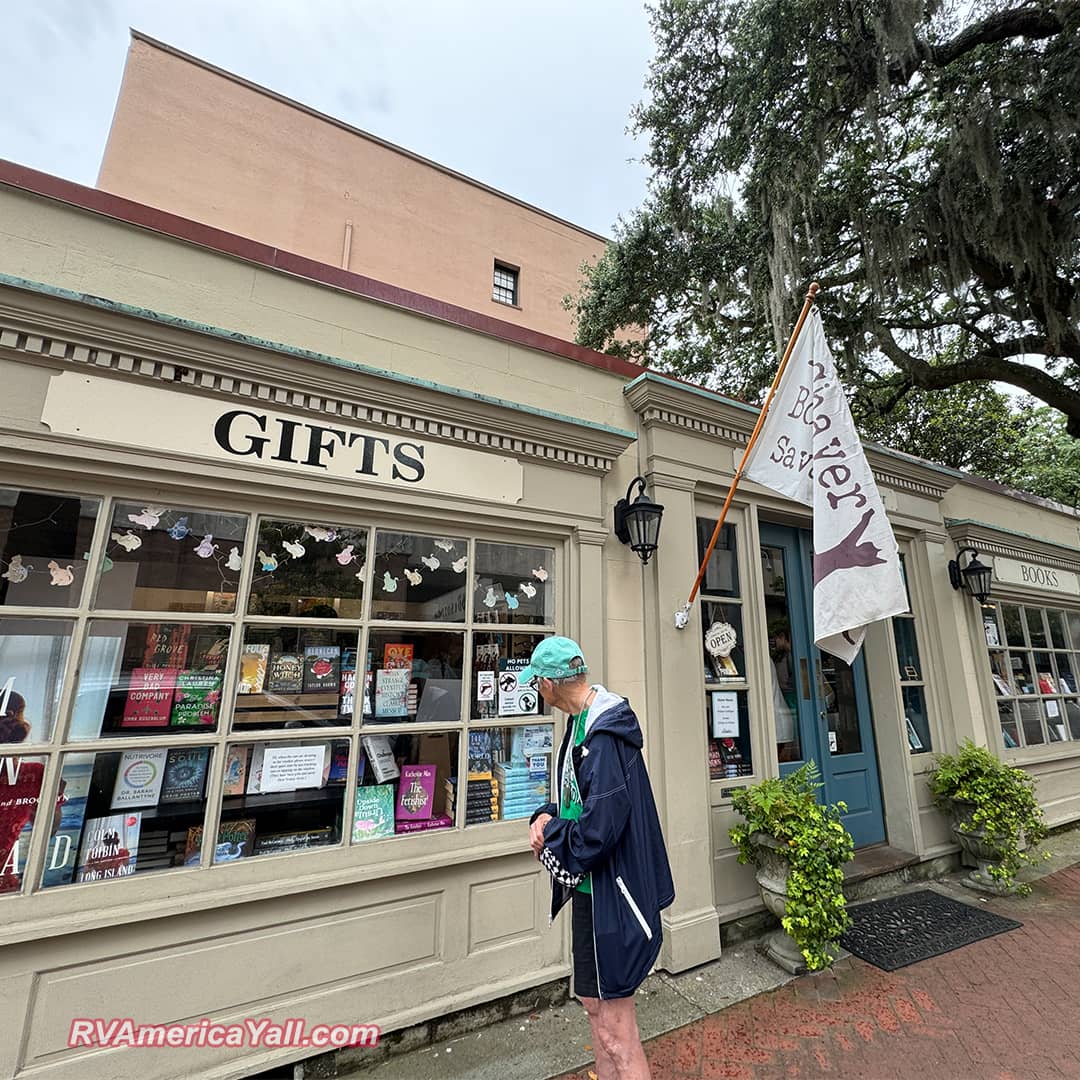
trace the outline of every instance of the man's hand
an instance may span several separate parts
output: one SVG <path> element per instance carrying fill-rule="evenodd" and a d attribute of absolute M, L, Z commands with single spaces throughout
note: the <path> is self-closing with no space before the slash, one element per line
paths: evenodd
<path fill-rule="evenodd" d="M 530 845 L 536 856 L 538 858 L 544 846 L 544 829 L 548 821 L 552 820 L 552 815 L 545 813 L 537 817 L 530 826 Z"/>

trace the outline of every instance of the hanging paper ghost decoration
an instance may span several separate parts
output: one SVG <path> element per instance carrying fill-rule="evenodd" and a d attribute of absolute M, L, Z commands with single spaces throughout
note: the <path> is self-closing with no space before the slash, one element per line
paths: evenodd
<path fill-rule="evenodd" d="M 297 559 L 303 557 L 306 553 L 306 549 L 304 545 L 298 542 L 292 541 L 283 541 L 282 545 L 292 558 Z"/>
<path fill-rule="evenodd" d="M 232 571 L 239 571 L 242 565 L 242 561 L 237 546 L 232 546 L 226 562 L 226 567 Z"/>
<path fill-rule="evenodd" d="M 366 570 L 366 562 L 364 562 L 354 576 L 359 580 L 363 580 Z"/>
<path fill-rule="evenodd" d="M 507 606 L 510 610 L 516 610 L 519 606 L 519 600 L 514 594 L 508 593 L 504 593 L 504 595 Z"/>
<path fill-rule="evenodd" d="M 415 586 L 420 585 L 423 579 L 421 574 L 406 567 L 403 572 L 410 583 Z"/>
<path fill-rule="evenodd" d="M 354 545 L 350 544 L 344 547 L 335 557 L 336 561 L 342 566 L 347 566 L 358 557 L 353 552 Z"/>
<path fill-rule="evenodd" d="M 527 598 L 532 599 L 536 594 L 536 587 L 528 582 L 521 582 L 519 586 L 520 591 L 524 593 Z"/>
<path fill-rule="evenodd" d="M 463 556 L 451 563 L 451 567 L 455 573 L 463 573 L 467 564 L 467 556 Z"/>
<path fill-rule="evenodd" d="M 202 540 L 194 550 L 197 555 L 202 558 L 210 558 L 219 545 L 212 543 L 213 538 L 212 534 L 205 534 Z"/>
<path fill-rule="evenodd" d="M 129 552 L 133 551 L 141 547 L 143 541 L 129 530 L 123 534 L 115 532 L 111 533 L 111 539 Z"/>
<path fill-rule="evenodd" d="M 111 571 L 115 565 L 112 559 L 106 554 L 103 556 L 102 567 L 102 571 L 103 573 Z"/>
<path fill-rule="evenodd" d="M 542 566 L 532 570 L 533 577 L 542 582 L 546 582 L 548 578 L 548 571 Z"/>
<path fill-rule="evenodd" d="M 440 539 L 434 541 L 435 547 L 436 547 L 448 553 L 454 550 L 454 545 L 452 541 L 445 539 Z"/>
<path fill-rule="evenodd" d="M 319 526 L 304 526 L 304 533 L 319 542 L 329 542 L 335 539 L 336 535 L 335 529 Z"/>
<path fill-rule="evenodd" d="M 431 571 L 437 570 L 441 564 L 439 558 L 433 554 L 429 556 L 421 557 L 421 562 Z"/>
<path fill-rule="evenodd" d="M 484 606 L 490 608 L 494 607 L 497 602 L 497 598 L 493 587 L 489 586 L 483 601 Z"/>
<path fill-rule="evenodd" d="M 260 561 L 262 570 L 268 572 L 274 572 L 278 567 L 278 560 L 275 554 L 268 554 L 261 550 L 256 554 Z"/>
<path fill-rule="evenodd" d="M 147 506 L 138 514 L 131 514 L 127 515 L 128 520 L 132 523 L 148 529 L 154 528 L 159 522 L 161 515 L 166 512 L 167 508 L 161 507 Z"/>
<path fill-rule="evenodd" d="M 19 583 L 25 581 L 33 567 L 23 565 L 21 554 L 17 554 L 11 557 L 7 570 L 0 576 L 8 580 L 13 583 Z"/>
<path fill-rule="evenodd" d="M 50 561 L 48 566 L 51 576 L 50 586 L 66 586 L 71 585 L 74 579 L 73 570 L 73 566 L 69 564 L 66 568 L 61 568 L 56 561 Z"/>
<path fill-rule="evenodd" d="M 385 571 L 382 588 L 387 592 L 396 592 L 398 585 L 398 578 L 392 577 L 389 571 Z"/>
<path fill-rule="evenodd" d="M 182 516 L 172 527 L 168 529 L 168 535 L 175 540 L 181 540 L 189 534 L 188 516 Z"/>

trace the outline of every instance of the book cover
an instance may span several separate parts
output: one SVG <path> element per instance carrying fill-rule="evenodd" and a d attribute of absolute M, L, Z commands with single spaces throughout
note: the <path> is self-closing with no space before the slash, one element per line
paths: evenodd
<path fill-rule="evenodd" d="M 231 745 L 228 749 L 226 758 L 225 769 L 223 795 L 228 796 L 242 795 L 244 790 L 251 747 L 247 745 Z"/>
<path fill-rule="evenodd" d="M 221 671 L 205 670 L 182 670 L 177 674 L 171 714 L 172 726 L 212 726 L 216 724 L 218 707 L 220 702 L 223 675 Z"/>
<path fill-rule="evenodd" d="M 70 755 L 64 762 L 61 779 L 61 795 L 59 800 L 61 808 L 60 826 L 50 840 L 42 880 L 43 888 L 70 883 L 74 877 L 79 843 L 82 832 L 93 767 L 92 755 L 85 755 L 90 760 L 76 760 L 84 755 Z"/>
<path fill-rule="evenodd" d="M 76 867 L 76 880 L 80 882 L 108 879 L 131 875 L 135 869 L 141 823 L 141 813 L 136 811 L 88 819 L 85 824 Z"/>
<path fill-rule="evenodd" d="M 395 811 L 395 818 L 401 820 L 426 820 L 432 816 L 436 781 L 436 769 L 434 765 L 426 764 L 402 765 L 398 789 L 398 796 Z"/>
<path fill-rule="evenodd" d="M 248 694 L 259 693 L 263 691 L 270 648 L 269 644 L 249 643 L 243 646 L 240 658 L 240 673 L 237 694 Z"/>
<path fill-rule="evenodd" d="M 164 775 L 160 795 L 160 803 L 172 803 L 202 800 L 206 781 L 210 750 L 207 746 L 194 748 L 175 748 L 169 750 L 164 769 Z"/>
<path fill-rule="evenodd" d="M 395 803 L 394 784 L 385 783 L 357 788 L 355 795 L 352 837 L 353 842 L 357 842 L 394 835 L 395 831 Z"/>
<path fill-rule="evenodd" d="M 493 766 L 490 732 L 483 730 L 469 731 L 468 740 L 468 780 L 485 779 L 491 779 Z"/>
<path fill-rule="evenodd" d="M 191 624 L 149 624 L 146 629 L 143 663 L 144 667 L 184 668 L 187 664 L 188 645 L 192 629 Z"/>
<path fill-rule="evenodd" d="M 252 818 L 219 822 L 216 847 L 213 857 L 213 863 L 229 862 L 252 855 L 256 839 L 256 823 Z M 183 861 L 184 866 L 196 865 L 200 862 L 203 833 L 203 825 L 188 828 Z"/>
<path fill-rule="evenodd" d="M 191 643 L 191 661 L 190 665 L 191 669 L 223 670 L 227 659 L 230 636 L 221 632 L 220 628 L 211 627 L 209 628 L 195 628 Z"/>
<path fill-rule="evenodd" d="M 282 694 L 297 694 L 303 691 L 304 675 L 304 665 L 301 657 L 293 653 L 278 653 L 271 657 L 268 665 L 266 685 L 267 692 Z"/>
<path fill-rule="evenodd" d="M 180 669 L 174 668 L 155 668 L 139 667 L 131 672 L 130 681 L 120 726 L 159 727 L 169 726 L 176 679 Z"/>
<path fill-rule="evenodd" d="M 160 795 L 168 751 L 164 749 L 130 750 L 122 752 L 116 774 L 110 807 L 113 810 L 156 806 Z"/>
<path fill-rule="evenodd" d="M 377 783 L 381 784 L 399 777 L 400 771 L 393 754 L 388 736 L 364 736 L 361 741 L 370 763 Z"/>
<path fill-rule="evenodd" d="M 329 689 L 337 692 L 340 680 L 340 666 L 341 648 L 336 645 L 307 646 L 304 651 L 303 678 L 303 689 L 304 693 L 322 691 Z"/>
<path fill-rule="evenodd" d="M 255 855 L 279 854 L 335 844 L 336 840 L 333 828 L 329 826 L 264 835 L 256 837 Z"/>
<path fill-rule="evenodd" d="M 402 643 L 387 643 L 384 648 L 383 668 L 392 669 L 404 668 L 411 671 L 414 654 L 414 645 Z"/>
<path fill-rule="evenodd" d="M 355 707 L 356 669 L 343 669 L 340 676 L 339 689 L 339 698 L 338 717 L 348 720 L 352 718 Z"/>
<path fill-rule="evenodd" d="M 349 746 L 346 742 L 332 744 L 329 760 L 329 770 L 326 777 L 327 783 L 344 782 L 348 777 Z M 363 765 L 363 754 L 358 770 L 358 775 L 362 775 Z"/>
<path fill-rule="evenodd" d="M 395 827 L 397 833 L 407 833 L 447 828 L 453 825 L 452 815 L 440 814 L 425 820 L 398 820 Z"/>
<path fill-rule="evenodd" d="M 375 696 L 375 717 L 403 716 L 407 714 L 407 704 L 410 679 L 410 670 L 406 668 L 378 669 L 376 673 Z"/>
<path fill-rule="evenodd" d="M 261 794 L 261 782 L 265 749 L 265 743 L 254 743 L 249 761 L 246 791 L 247 794 Z"/>

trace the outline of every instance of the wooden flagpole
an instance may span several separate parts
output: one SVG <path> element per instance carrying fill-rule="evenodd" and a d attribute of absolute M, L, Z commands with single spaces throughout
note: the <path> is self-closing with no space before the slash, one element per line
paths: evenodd
<path fill-rule="evenodd" d="M 812 282 L 809 287 L 803 307 L 780 363 L 756 423 L 749 438 L 739 465 L 735 473 L 688 598 L 680 610 L 674 614 L 675 627 L 682 630 L 689 622 L 689 612 L 699 590 L 708 563 L 723 526 L 729 508 L 750 455 L 762 428 L 772 401 L 805 321 L 820 289 L 819 282 Z"/>

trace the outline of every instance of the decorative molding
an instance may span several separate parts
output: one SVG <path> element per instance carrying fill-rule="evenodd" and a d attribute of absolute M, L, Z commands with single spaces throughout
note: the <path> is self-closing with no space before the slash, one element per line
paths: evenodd
<path fill-rule="evenodd" d="M 971 546 L 986 554 L 1073 572 L 1080 575 L 1080 552 L 1070 557 L 1062 545 L 1032 537 L 1021 537 L 1006 531 L 1000 531 L 990 524 L 971 521 L 958 521 L 954 523 L 948 523 L 948 535 L 956 546 Z"/>
<path fill-rule="evenodd" d="M 612 531 L 578 526 L 574 531 L 574 538 L 580 545 L 587 546 L 603 546 L 613 535 Z"/>
<path fill-rule="evenodd" d="M 246 343 L 215 339 L 187 330 L 156 326 L 153 334 L 137 320 L 111 312 L 99 312 L 50 297 L 37 297 L 38 305 L 29 312 L 8 304 L 10 293 L 0 300 L 0 349 L 20 359 L 74 366 L 156 381 L 173 390 L 178 387 L 326 417 L 331 416 L 500 453 L 604 473 L 634 440 L 632 433 L 527 409 L 476 394 L 441 392 L 438 387 L 405 382 L 338 358 L 292 355 L 285 349 L 259 348 Z"/>

